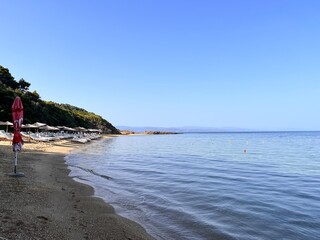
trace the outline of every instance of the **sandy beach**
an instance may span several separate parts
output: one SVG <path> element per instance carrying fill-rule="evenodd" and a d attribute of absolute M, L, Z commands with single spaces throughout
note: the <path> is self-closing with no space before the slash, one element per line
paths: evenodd
<path fill-rule="evenodd" d="M 73 149 L 82 146 L 66 141 L 48 143 L 28 143 L 24 144 L 23 149 L 19 154 L 18 171 L 25 173 L 25 177 L 16 178 L 8 176 L 8 173 L 12 172 L 12 165 L 13 155 L 12 148 L 9 142 L 0 142 L 0 181 L 1 185 L 0 192 L 0 239 L 92 239 L 152 239 L 141 226 L 136 223 L 115 214 L 113 207 L 107 204 L 100 199 L 93 196 L 93 189 L 86 185 L 76 182 L 68 176 L 69 172 L 65 163 L 64 157 Z"/>

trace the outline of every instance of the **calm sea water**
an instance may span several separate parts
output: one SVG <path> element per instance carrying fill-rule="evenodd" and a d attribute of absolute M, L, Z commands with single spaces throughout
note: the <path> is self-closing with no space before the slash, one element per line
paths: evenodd
<path fill-rule="evenodd" d="M 73 177 L 77 180 L 93 186 L 95 190 L 95 194 L 114 206 L 117 213 L 138 222 L 152 235 L 157 239 L 224 239 L 255 240 L 286 239 L 303 240 L 320 239 L 320 132 L 278 132 L 274 133 L 221 133 L 115 137 L 88 145 L 70 154 L 67 159 Z"/>

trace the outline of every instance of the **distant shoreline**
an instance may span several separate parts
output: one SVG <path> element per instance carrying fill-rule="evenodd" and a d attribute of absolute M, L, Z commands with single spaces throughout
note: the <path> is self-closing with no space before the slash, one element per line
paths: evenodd
<path fill-rule="evenodd" d="M 185 133 L 241 133 L 262 132 L 316 132 L 320 131 L 320 129 L 318 130 L 298 130 L 294 129 L 284 130 L 270 130 L 247 128 L 237 128 L 227 127 L 223 128 L 205 127 L 189 126 L 191 127 L 185 126 L 187 127 L 152 127 L 148 126 L 138 127 L 131 126 L 133 127 L 127 126 L 116 126 L 119 131 L 128 131 L 141 133 L 150 131 L 155 132 L 155 131 L 164 132 Z"/>
<path fill-rule="evenodd" d="M 311 132 L 320 132 L 320 130 L 311 130 L 283 131 L 284 130 L 278 131 L 205 131 L 185 132 L 176 132 L 154 131 L 150 131 L 138 132 L 127 130 L 120 130 L 122 136 L 123 135 L 164 135 L 169 134 L 167 135 L 174 134 L 226 134 L 230 133 L 231 134 L 240 134 L 267 133 L 292 133 Z"/>
<path fill-rule="evenodd" d="M 162 135 L 179 134 L 183 134 L 178 132 L 156 131 L 150 131 L 138 132 L 127 130 L 120 130 L 121 135 Z"/>

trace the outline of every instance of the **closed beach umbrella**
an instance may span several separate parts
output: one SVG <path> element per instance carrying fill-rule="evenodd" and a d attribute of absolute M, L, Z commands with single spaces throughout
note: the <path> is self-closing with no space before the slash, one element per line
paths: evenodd
<path fill-rule="evenodd" d="M 14 132 L 13 141 L 12 139 L 13 151 L 15 152 L 14 167 L 14 172 L 8 175 L 15 176 L 24 176 L 24 174 L 22 173 L 17 173 L 18 152 L 22 150 L 22 146 L 23 142 L 22 137 L 20 131 L 22 126 L 23 118 L 23 106 L 20 97 L 16 97 L 13 103 L 12 108 L 13 124 Z"/>

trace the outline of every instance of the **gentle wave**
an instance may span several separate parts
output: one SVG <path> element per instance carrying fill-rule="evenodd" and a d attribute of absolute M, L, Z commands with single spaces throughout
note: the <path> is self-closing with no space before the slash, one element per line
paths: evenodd
<path fill-rule="evenodd" d="M 80 169 L 84 171 L 103 178 L 110 180 L 108 179 L 113 179 L 109 176 L 108 176 L 101 174 L 98 173 L 92 169 L 88 169 L 80 166 L 72 166 L 72 167 Z"/>
<path fill-rule="evenodd" d="M 259 239 L 317 239 L 320 234 L 320 213 L 319 209 L 320 191 L 320 132 L 300 132 L 296 133 L 243 133 L 191 134 L 156 136 L 139 136 L 112 138 L 92 144 L 69 155 L 67 161 L 70 167 L 72 176 L 95 187 L 95 194 L 113 205 L 118 213 L 140 223 L 157 239 L 238 239 L 242 240 Z"/>

